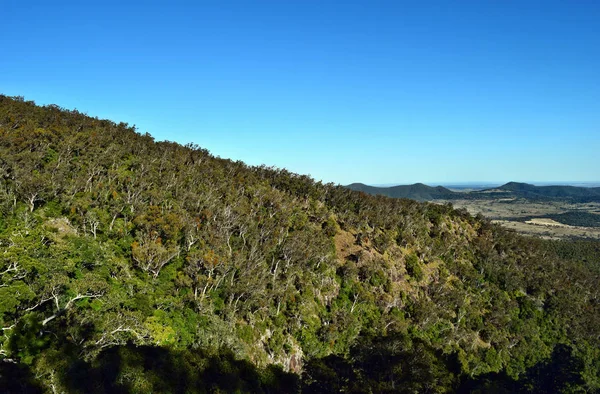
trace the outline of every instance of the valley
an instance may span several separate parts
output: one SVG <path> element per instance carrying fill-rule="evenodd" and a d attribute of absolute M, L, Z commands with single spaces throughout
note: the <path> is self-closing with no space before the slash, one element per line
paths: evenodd
<path fill-rule="evenodd" d="M 532 236 L 538 236 L 545 239 L 585 238 L 600 239 L 600 202 L 578 203 L 573 203 L 561 201 L 532 201 L 525 199 L 498 198 L 492 199 L 435 200 L 436 203 L 451 203 L 456 209 L 465 209 L 472 215 L 480 214 L 498 224 L 522 234 Z"/>

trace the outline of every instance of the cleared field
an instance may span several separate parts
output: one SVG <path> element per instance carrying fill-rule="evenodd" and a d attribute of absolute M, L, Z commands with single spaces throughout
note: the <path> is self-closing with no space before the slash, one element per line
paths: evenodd
<path fill-rule="evenodd" d="M 522 234 L 554 239 L 571 238 L 585 238 L 600 239 L 600 227 L 591 227 L 575 226 L 560 222 L 556 218 L 567 213 L 579 212 L 593 214 L 600 212 L 600 203 L 595 202 L 589 203 L 578 203 L 574 204 L 561 202 L 532 202 L 525 199 L 514 199 L 500 198 L 491 200 L 465 200 L 443 201 L 452 203 L 455 208 L 463 208 L 473 215 L 480 214 L 503 226 L 514 230 Z M 555 215 L 553 219 L 544 216 Z"/>
<path fill-rule="evenodd" d="M 537 236 L 547 239 L 581 238 L 600 239 L 600 228 L 594 228 L 576 227 L 564 225 L 559 226 L 553 225 L 545 225 L 526 223 L 516 221 L 498 220 L 493 220 L 493 222 L 497 223 L 507 228 L 512 229 L 524 235 Z"/>
<path fill-rule="evenodd" d="M 525 221 L 526 224 L 540 225 L 547 226 L 569 227 L 573 227 L 556 221 L 551 219 L 541 218 L 535 218 L 530 220 Z"/>

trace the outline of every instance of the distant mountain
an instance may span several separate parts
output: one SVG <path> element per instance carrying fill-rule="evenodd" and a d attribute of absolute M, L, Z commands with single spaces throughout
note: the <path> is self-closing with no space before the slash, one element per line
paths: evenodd
<path fill-rule="evenodd" d="M 550 198 L 563 199 L 567 198 L 574 199 L 600 199 L 600 187 L 594 187 L 590 188 L 586 187 L 566 186 L 562 185 L 558 186 L 536 186 L 531 184 L 515 182 L 510 182 L 496 189 L 511 192 L 519 197 L 532 199 L 545 198 Z"/>
<path fill-rule="evenodd" d="M 364 192 L 368 194 L 379 195 L 383 195 L 395 198 L 406 198 L 421 201 L 440 199 L 447 199 L 456 198 L 457 193 L 441 186 L 434 187 L 428 186 L 422 183 L 418 183 L 410 185 L 402 185 L 390 187 L 380 187 L 370 186 L 360 183 L 354 183 L 347 186 L 346 187 L 352 190 Z"/>
<path fill-rule="evenodd" d="M 537 186 L 527 183 L 509 182 L 501 186 L 488 189 L 465 192 L 456 192 L 441 186 L 434 187 L 419 183 L 408 185 L 401 185 L 390 187 L 378 187 L 357 183 L 350 184 L 346 187 L 352 190 L 359 191 L 374 195 L 382 195 L 395 198 L 406 198 L 421 201 L 463 199 L 484 199 L 508 197 L 524 198 L 534 200 L 568 200 L 578 202 L 600 201 L 600 187 L 581 187 L 561 185 L 549 186 Z"/>

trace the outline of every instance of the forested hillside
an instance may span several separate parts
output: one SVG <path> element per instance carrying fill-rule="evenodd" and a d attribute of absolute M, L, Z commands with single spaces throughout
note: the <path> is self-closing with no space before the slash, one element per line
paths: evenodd
<path fill-rule="evenodd" d="M 4 334 L 0 339 L 0 385 L 9 391 L 44 392 L 349 392 L 592 392 L 600 389 L 600 303 L 598 247 L 587 243 L 585 248 L 522 237 L 452 207 L 364 194 L 275 168 L 255 167 L 214 157 L 197 146 L 155 141 L 125 124 L 101 120 L 54 106 L 40 107 L 21 98 L 0 97 L 0 322 Z"/>

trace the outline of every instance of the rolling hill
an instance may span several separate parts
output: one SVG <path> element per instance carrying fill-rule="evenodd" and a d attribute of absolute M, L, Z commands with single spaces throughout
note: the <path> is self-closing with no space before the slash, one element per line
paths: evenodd
<path fill-rule="evenodd" d="M 413 199 L 419 201 L 428 201 L 438 199 L 449 199 L 454 198 L 457 193 L 441 186 L 433 187 L 420 183 L 409 185 L 402 185 L 390 187 L 380 187 L 370 186 L 360 183 L 354 183 L 347 186 L 346 187 L 352 190 L 359 191 L 374 195 L 383 195 L 388 197 Z"/>
<path fill-rule="evenodd" d="M 510 192 L 510 193 L 522 198 L 535 199 L 545 198 L 548 199 L 581 199 L 600 200 L 600 187 L 593 187 L 589 188 L 585 187 L 567 186 L 563 185 L 557 186 L 536 186 L 531 184 L 514 182 L 510 182 L 497 188 L 499 190 Z"/>

